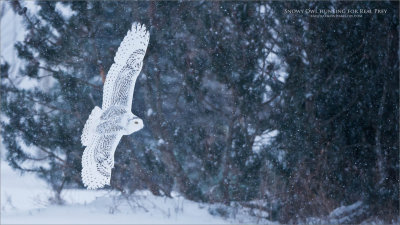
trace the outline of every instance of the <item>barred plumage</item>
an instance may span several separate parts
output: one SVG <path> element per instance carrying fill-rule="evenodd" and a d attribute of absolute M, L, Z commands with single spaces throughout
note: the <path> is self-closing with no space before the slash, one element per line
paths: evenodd
<path fill-rule="evenodd" d="M 114 59 L 114 63 L 111 67 L 107 75 L 103 91 L 103 100 L 102 109 L 96 106 L 90 115 L 84 127 L 81 139 L 83 145 L 87 146 L 84 151 L 82 158 L 82 180 L 85 186 L 89 189 L 93 189 L 100 188 L 107 184 L 110 184 L 111 175 L 111 171 L 114 166 L 114 153 L 119 142 L 122 136 L 131 134 L 143 128 L 143 121 L 131 112 L 132 99 L 136 80 L 142 67 L 144 57 L 149 40 L 149 34 L 144 25 L 134 23 L 123 40 L 118 50 Z"/>

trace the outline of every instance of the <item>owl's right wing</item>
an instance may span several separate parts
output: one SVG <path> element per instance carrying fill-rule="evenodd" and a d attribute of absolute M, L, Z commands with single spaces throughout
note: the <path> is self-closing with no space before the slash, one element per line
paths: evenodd
<path fill-rule="evenodd" d="M 105 110 L 111 106 L 123 106 L 127 111 L 131 111 L 132 99 L 136 80 L 142 68 L 143 60 L 149 41 L 149 33 L 144 25 L 134 23 L 131 29 L 124 38 L 120 45 L 114 58 L 114 62 L 107 74 L 103 92 L 103 100 L 102 109 Z"/>
<path fill-rule="evenodd" d="M 123 134 L 116 134 L 104 135 L 96 134 L 91 142 L 85 149 L 82 158 L 82 180 L 85 186 L 89 189 L 93 189 L 100 188 L 107 184 L 108 186 L 110 183 L 111 175 L 111 171 L 114 166 L 114 156 L 115 150 Z"/>

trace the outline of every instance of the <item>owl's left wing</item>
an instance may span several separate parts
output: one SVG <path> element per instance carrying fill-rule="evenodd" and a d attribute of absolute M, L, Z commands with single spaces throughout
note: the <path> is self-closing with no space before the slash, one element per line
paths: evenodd
<path fill-rule="evenodd" d="M 144 25 L 134 23 L 131 29 L 124 38 L 114 58 L 114 63 L 111 67 L 106 77 L 106 80 L 103 91 L 103 102 L 102 109 L 105 110 L 111 106 L 123 106 L 127 111 L 131 111 L 132 99 L 136 80 L 142 68 L 143 60 L 149 41 L 149 33 Z"/>
<path fill-rule="evenodd" d="M 111 175 L 111 171 L 114 166 L 114 156 L 115 150 L 123 134 L 116 134 L 104 135 L 96 134 L 92 141 L 85 149 L 82 158 L 82 180 L 85 186 L 89 189 L 93 189 L 100 188 L 107 184 L 108 186 L 110 183 Z"/>

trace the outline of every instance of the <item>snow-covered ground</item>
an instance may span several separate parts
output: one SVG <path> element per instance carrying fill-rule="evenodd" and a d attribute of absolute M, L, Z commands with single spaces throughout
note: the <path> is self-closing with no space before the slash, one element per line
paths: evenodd
<path fill-rule="evenodd" d="M 6 150 L 0 141 L 1 168 L 0 185 L 1 194 L 0 213 L 0 224 L 229 224 L 234 223 L 257 224 L 274 224 L 265 219 L 268 215 L 255 209 L 239 207 L 228 207 L 218 204 L 207 204 L 194 202 L 186 199 L 176 193 L 172 193 L 173 198 L 153 196 L 149 191 L 139 191 L 126 197 L 117 192 L 104 190 L 69 189 L 63 189 L 61 196 L 64 201 L 64 205 L 57 205 L 51 200 L 54 195 L 49 186 L 42 180 L 32 173 L 26 172 L 22 174 L 18 171 L 12 169 L 4 159 Z"/>
<path fill-rule="evenodd" d="M 247 214 L 245 209 L 241 208 L 235 212 L 235 219 L 231 216 L 224 218 L 218 215 L 212 215 L 213 210 L 217 209 L 218 205 L 205 204 L 193 202 L 185 199 L 177 194 L 174 194 L 172 198 L 154 196 L 149 192 L 145 191 L 141 191 L 129 196 L 121 196 L 119 193 L 102 190 L 95 191 L 82 189 L 67 189 L 62 192 L 62 196 L 65 201 L 65 205 L 53 205 L 49 199 L 53 196 L 47 185 L 33 174 L 27 173 L 21 174 L 11 169 L 7 162 L 1 161 L 1 224 L 201 224 L 260 223 L 265 224 L 268 220 L 260 220 Z"/>

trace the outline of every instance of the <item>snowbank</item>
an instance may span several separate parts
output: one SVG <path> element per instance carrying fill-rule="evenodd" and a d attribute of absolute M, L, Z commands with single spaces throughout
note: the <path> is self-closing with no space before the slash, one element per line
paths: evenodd
<path fill-rule="evenodd" d="M 248 209 L 240 208 L 231 208 L 220 205 L 205 204 L 193 202 L 186 199 L 174 192 L 171 198 L 154 196 L 149 191 L 141 191 L 129 196 L 123 196 L 118 193 L 104 190 L 67 189 L 62 192 L 62 197 L 65 201 L 65 205 L 53 205 L 49 199 L 53 196 L 47 185 L 33 174 L 27 173 L 21 174 L 11 169 L 7 162 L 1 161 L 1 223 L 4 224 L 213 224 L 246 223 L 259 223 L 264 224 L 269 223 L 269 221 L 249 216 Z M 223 209 L 228 213 L 225 216 L 215 212 Z"/>

